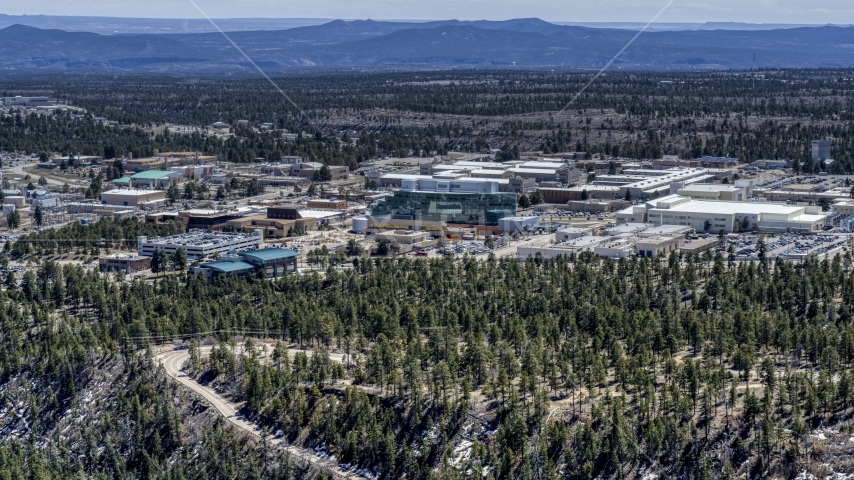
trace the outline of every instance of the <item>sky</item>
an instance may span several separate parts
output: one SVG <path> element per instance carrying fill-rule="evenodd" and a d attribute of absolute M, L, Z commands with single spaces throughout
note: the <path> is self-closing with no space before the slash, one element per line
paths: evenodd
<path fill-rule="evenodd" d="M 215 18 L 308 18 L 442 20 L 446 19 L 475 20 L 479 19 L 496 20 L 533 17 L 555 22 L 647 22 L 666 4 L 667 0 L 359 0 L 313 0 L 309 1 L 279 0 L 196 0 L 197 5 L 208 15 Z M 676 0 L 657 20 L 661 23 L 743 22 L 751 23 L 854 24 L 854 3 L 850 0 Z M 136 17 L 153 18 L 200 18 L 200 14 L 188 0 L 0 0 L 0 13 L 8 14 Z"/>

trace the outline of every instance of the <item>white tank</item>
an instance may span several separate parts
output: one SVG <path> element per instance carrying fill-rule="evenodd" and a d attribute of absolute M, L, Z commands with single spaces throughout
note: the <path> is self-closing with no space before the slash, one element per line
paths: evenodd
<path fill-rule="evenodd" d="M 352 217 L 352 231 L 359 234 L 364 234 L 368 226 L 368 221 L 367 217 Z"/>

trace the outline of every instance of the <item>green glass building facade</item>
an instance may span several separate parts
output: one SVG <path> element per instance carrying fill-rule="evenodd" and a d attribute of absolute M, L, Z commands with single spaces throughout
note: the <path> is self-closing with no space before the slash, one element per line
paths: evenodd
<path fill-rule="evenodd" d="M 516 195 L 512 193 L 456 193 L 398 190 L 391 196 L 382 199 L 370 207 L 369 216 L 391 220 L 399 220 L 433 222 L 443 222 L 448 225 L 474 225 L 497 226 L 500 218 L 516 216 Z"/>

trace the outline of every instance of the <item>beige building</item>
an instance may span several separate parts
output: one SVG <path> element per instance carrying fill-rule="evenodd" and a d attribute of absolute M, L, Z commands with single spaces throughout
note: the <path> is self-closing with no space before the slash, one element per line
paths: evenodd
<path fill-rule="evenodd" d="M 833 204 L 830 210 L 835 213 L 837 212 L 844 215 L 854 215 L 854 199 L 849 200 L 840 200 Z"/>
<path fill-rule="evenodd" d="M 166 192 L 161 190 L 146 190 L 124 189 L 115 189 L 101 193 L 101 200 L 102 204 L 135 207 L 156 207 L 165 203 L 165 198 Z"/>
<path fill-rule="evenodd" d="M 699 200 L 715 200 L 738 201 L 748 200 L 748 188 L 724 184 L 692 184 L 683 187 L 675 192 L 679 195 L 693 198 Z"/>
<path fill-rule="evenodd" d="M 227 221 L 224 226 L 232 228 L 236 231 L 241 231 L 247 233 L 257 229 L 263 229 L 265 238 L 278 238 L 287 236 L 290 231 L 295 228 L 297 224 L 297 220 L 289 220 L 269 218 L 265 215 L 254 215 Z M 305 225 L 301 223 L 301 227 L 305 232 Z"/>
<path fill-rule="evenodd" d="M 653 168 L 657 170 L 665 170 L 673 168 L 694 168 L 699 167 L 703 164 L 698 160 L 687 160 L 680 159 L 678 156 L 666 155 L 661 159 L 653 160 Z"/>
<path fill-rule="evenodd" d="M 21 196 L 6 196 L 3 201 L 4 204 L 9 204 L 14 205 L 17 207 L 22 207 L 26 204 L 25 197 Z"/>
<path fill-rule="evenodd" d="M 644 238 L 638 239 L 635 243 L 635 251 L 638 257 L 654 257 L 660 254 L 665 254 L 678 249 L 684 245 L 685 240 L 684 236 L 673 236 L 675 237 L 662 236 L 658 237 Z"/>
<path fill-rule="evenodd" d="M 332 210 L 341 210 L 347 208 L 347 202 L 344 200 L 318 199 L 312 199 L 307 201 L 307 208 L 312 208 Z"/>
<path fill-rule="evenodd" d="M 200 155 L 196 152 L 171 152 L 157 153 L 155 150 L 155 156 L 135 159 L 131 158 L 125 163 L 125 170 L 129 172 L 140 172 L 150 170 L 165 170 L 170 167 L 205 164 L 211 164 L 217 161 L 217 156 L 206 156 Z"/>

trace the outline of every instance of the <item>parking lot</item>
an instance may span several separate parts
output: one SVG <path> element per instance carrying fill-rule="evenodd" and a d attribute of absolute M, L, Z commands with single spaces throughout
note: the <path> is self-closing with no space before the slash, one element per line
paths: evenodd
<path fill-rule="evenodd" d="M 757 188 L 765 188 L 775 190 L 785 190 L 791 188 L 796 185 L 809 186 L 813 186 L 816 190 L 821 191 L 833 188 L 845 186 L 846 179 L 850 182 L 850 176 L 798 176 L 790 175 L 777 178 L 757 184 Z"/>
<path fill-rule="evenodd" d="M 407 253 L 407 256 L 439 256 L 444 254 L 457 256 L 466 254 L 471 255 L 485 255 L 496 249 L 502 248 L 507 246 L 507 242 L 499 239 L 495 239 L 493 248 L 487 247 L 484 242 L 479 240 L 473 241 L 467 241 L 449 242 L 443 247 L 439 245 L 435 245 L 423 248 Z"/>
<path fill-rule="evenodd" d="M 848 252 L 848 242 L 852 237 L 846 234 L 782 234 L 780 235 L 768 235 L 764 237 L 768 258 L 778 258 L 793 260 L 801 259 L 813 255 L 825 255 L 832 256 L 838 253 Z M 753 260 L 758 259 L 759 252 L 758 243 L 758 236 L 752 235 L 743 235 L 731 240 L 727 243 L 733 247 L 737 260 Z"/>

